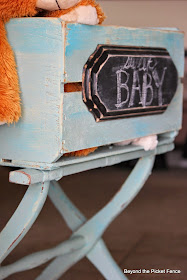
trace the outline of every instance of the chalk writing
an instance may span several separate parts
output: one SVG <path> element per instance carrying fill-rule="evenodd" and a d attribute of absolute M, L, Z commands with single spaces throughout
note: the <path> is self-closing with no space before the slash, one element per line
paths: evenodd
<path fill-rule="evenodd" d="M 129 75 L 126 71 L 120 70 L 119 70 L 116 72 L 117 76 L 117 103 L 116 107 L 121 107 L 122 105 L 127 103 L 129 99 L 129 88 L 127 84 L 129 79 Z M 122 89 L 123 87 L 126 91 L 126 98 L 123 102 L 122 99 Z M 125 76 L 125 82 L 122 82 L 122 76 Z"/>
<path fill-rule="evenodd" d="M 89 58 L 84 68 L 83 77 L 83 99 L 86 104 L 96 119 L 98 121 L 121 117 L 144 116 L 150 114 L 154 114 L 163 113 L 167 108 L 175 94 L 178 84 L 178 72 L 167 50 L 163 48 L 157 48 L 120 46 L 98 45 L 97 49 Z"/>
<path fill-rule="evenodd" d="M 156 67 L 159 63 L 156 59 L 148 57 L 128 57 L 122 69 L 116 71 L 117 81 L 117 104 L 114 105 L 118 108 L 122 108 L 124 104 L 128 102 L 128 108 L 134 107 L 135 103 L 137 99 L 136 95 L 138 94 L 139 102 L 143 107 L 150 106 L 152 102 L 155 94 L 157 97 L 159 106 L 162 106 L 163 102 L 162 101 L 162 86 L 164 82 L 165 72 L 166 74 L 167 67 L 164 67 L 160 77 L 159 76 L 158 71 Z M 125 98 L 123 101 L 122 97 L 122 93 Z M 142 82 L 140 82 L 140 77 Z M 128 70 L 132 70 L 128 72 Z"/>
<path fill-rule="evenodd" d="M 146 71 L 153 70 L 156 66 L 157 65 L 157 61 L 153 61 L 153 58 L 137 57 L 128 57 L 126 62 L 124 66 L 124 69 L 131 69 L 135 70 L 136 69 L 140 71 Z"/>

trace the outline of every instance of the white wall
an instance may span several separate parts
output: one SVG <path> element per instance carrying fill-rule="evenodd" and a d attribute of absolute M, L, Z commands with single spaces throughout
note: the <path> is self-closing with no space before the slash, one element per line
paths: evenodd
<path fill-rule="evenodd" d="M 135 27 L 145 27 L 143 26 L 152 27 L 177 27 L 183 31 L 187 31 L 187 1 L 182 1 L 178 0 L 174 1 L 166 1 L 162 0 L 158 1 L 152 0 L 144 1 L 140 0 L 120 1 L 114 0 L 112 1 L 98 0 L 105 12 L 107 16 L 107 18 L 104 24 L 119 25 Z M 187 38 L 185 38 L 185 46 L 187 49 Z"/>

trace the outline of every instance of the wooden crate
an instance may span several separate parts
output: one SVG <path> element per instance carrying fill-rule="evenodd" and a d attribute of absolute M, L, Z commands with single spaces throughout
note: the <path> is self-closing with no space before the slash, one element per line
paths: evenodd
<path fill-rule="evenodd" d="M 176 29 L 132 28 L 113 26 L 91 26 L 76 24 L 66 24 L 59 19 L 47 18 L 24 18 L 10 21 L 7 25 L 8 38 L 14 50 L 20 79 L 23 116 L 17 124 L 9 126 L 5 125 L 0 127 L 0 156 L 1 162 L 18 160 L 26 162 L 55 163 L 64 153 L 87 148 L 106 145 L 120 141 L 155 134 L 161 134 L 171 131 L 179 130 L 181 126 L 182 112 L 182 93 L 183 87 L 181 79 L 184 71 L 184 58 L 183 33 Z M 163 114 L 142 116 L 109 120 L 97 122 L 82 100 L 82 92 L 64 92 L 64 85 L 68 83 L 81 83 L 83 68 L 90 55 L 94 52 L 98 44 L 139 47 L 165 48 L 169 53 L 174 63 L 178 73 L 178 85 L 175 95 L 167 109 Z"/>

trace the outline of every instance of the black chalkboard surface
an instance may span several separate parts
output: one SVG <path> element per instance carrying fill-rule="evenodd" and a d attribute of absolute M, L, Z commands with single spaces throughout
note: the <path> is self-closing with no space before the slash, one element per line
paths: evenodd
<path fill-rule="evenodd" d="M 83 100 L 86 104 L 89 110 L 93 113 L 96 120 L 97 121 L 122 117 L 130 117 L 151 114 L 163 113 L 168 106 L 176 92 L 178 81 L 178 74 L 175 66 L 169 54 L 166 49 L 160 48 L 128 47 L 122 46 L 98 45 L 94 53 L 89 58 L 84 67 L 83 74 Z"/>

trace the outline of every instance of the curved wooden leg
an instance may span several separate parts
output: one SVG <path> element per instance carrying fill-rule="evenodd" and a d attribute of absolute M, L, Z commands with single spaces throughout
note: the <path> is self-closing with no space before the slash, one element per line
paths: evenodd
<path fill-rule="evenodd" d="M 57 183 L 53 182 L 51 185 L 51 189 L 49 196 L 61 214 L 65 219 L 68 225 L 73 231 L 71 238 L 66 242 L 61 244 L 54 248 L 33 254 L 7 267 L 0 267 L 0 279 L 10 274 L 8 270 L 11 269 L 11 274 L 15 272 L 34 267 L 52 258 L 56 257 L 37 279 L 38 280 L 51 280 L 57 279 L 66 271 L 85 256 L 93 263 L 106 279 L 111 280 L 127 280 L 125 276 L 112 258 L 101 238 L 102 235 L 111 222 L 126 208 L 143 186 L 151 171 L 154 160 L 154 156 L 148 156 L 140 159 L 121 189 L 107 205 L 102 209 L 92 218 L 87 223 L 85 218 L 75 206 L 71 202 L 61 190 Z M 45 182 L 47 183 L 30 185 L 17 210 L 0 235 L 0 245 L 1 249 L 0 256 L 1 261 L 11 252 L 20 241 L 29 229 L 37 217 L 45 201 L 48 192 L 49 182 Z M 68 247 L 74 248 L 72 250 L 68 251 Z"/>
<path fill-rule="evenodd" d="M 76 252 L 72 253 L 71 255 L 71 253 L 65 256 L 60 256 L 53 260 L 44 270 L 35 280 L 56 280 L 58 279 L 75 264 L 80 260 L 80 254 L 79 252 Z"/>
<path fill-rule="evenodd" d="M 112 257 L 103 241 L 100 239 L 91 251 L 86 256 L 90 261 L 100 272 L 106 279 L 125 280 L 127 280 L 126 276 L 124 275 L 122 271 Z M 78 251 L 71 254 L 69 254 L 65 256 L 60 256 L 58 257 L 50 263 L 47 267 L 36 279 L 37 280 L 54 280 L 58 279 L 75 264 L 80 260 L 80 252 Z"/>
<path fill-rule="evenodd" d="M 86 222 L 86 218 L 84 216 L 77 208 L 69 199 L 56 181 L 52 181 L 51 184 L 49 191 L 49 196 L 52 202 L 66 222 L 69 228 L 73 231 L 77 230 L 82 224 Z M 60 256 L 58 257 L 50 263 L 47 267 L 36 279 L 37 280 L 53 280 L 57 279 L 76 263 L 79 259 L 79 253 L 75 252 L 74 253 L 66 255 L 67 256 Z"/>
<path fill-rule="evenodd" d="M 75 251 L 78 250 L 84 246 L 85 242 L 83 237 L 73 237 L 66 241 L 65 241 L 58 245 L 52 248 L 38 252 L 34 253 L 23 258 L 13 263 L 6 266 L 2 266 L 0 270 L 0 279 L 4 279 L 10 275 L 19 272 L 32 269 L 41 265 L 58 256 L 69 254 L 70 254 Z"/>
<path fill-rule="evenodd" d="M 152 155 L 139 159 L 139 160 L 129 176 L 126 181 L 118 192 L 108 204 L 102 209 L 92 218 L 85 224 L 76 231 L 75 231 L 73 235 L 77 234 L 85 237 L 85 239 L 89 240 L 88 244 L 83 250 L 87 251 L 89 246 L 90 249 L 102 235 L 106 229 L 115 218 L 125 209 L 136 196 L 139 192 L 143 186 L 150 174 L 152 169 L 155 157 Z"/>
<path fill-rule="evenodd" d="M 79 210 L 70 200 L 61 188 L 59 184 L 55 181 L 52 181 L 50 186 L 49 193 L 49 197 L 65 221 L 69 228 L 73 231 L 77 230 L 82 224 L 86 222 L 87 219 L 86 218 Z"/>
<path fill-rule="evenodd" d="M 57 182 L 53 181 L 51 184 L 49 192 L 49 196 L 51 200 L 57 209 L 64 219 L 71 230 L 74 231 L 78 229 L 82 224 L 86 222 L 86 218 L 83 215 L 69 199 L 61 188 Z M 107 275 L 111 275 L 112 279 L 119 280 L 123 280 L 127 279 L 110 254 L 104 242 L 100 239 L 95 246 L 87 256 L 88 258 L 98 269 L 107 279 Z M 36 280 L 49 280 L 53 279 L 53 280 L 57 279 L 76 263 L 79 259 L 79 252 L 74 252 L 73 254 L 69 254 L 65 256 L 60 256 L 53 260 L 43 272 L 42 274 L 38 276 Z M 108 267 L 111 266 L 109 270 L 106 271 L 106 264 Z M 97 262 L 97 260 L 102 263 L 99 265 Z M 99 253 L 99 258 L 95 257 Z M 105 262 L 105 266 L 101 265 Z"/>
<path fill-rule="evenodd" d="M 36 280 L 51 280 L 57 279 L 74 264 L 85 256 L 92 262 L 107 279 L 114 279 L 111 275 L 115 275 L 115 279 L 128 279 L 123 274 L 111 256 L 103 242 L 99 239 L 109 225 L 129 204 L 134 198 L 143 186 L 151 172 L 154 161 L 154 156 L 149 156 L 142 159 L 140 159 L 128 178 L 121 188 L 121 189 L 108 204 L 91 219 L 85 223 L 85 217 L 80 212 L 69 200 L 61 190 L 57 183 L 54 183 L 49 194 L 50 198 L 66 221 L 69 227 L 74 231 L 73 236 L 79 235 L 84 237 L 87 242 L 85 246 L 80 250 L 72 254 L 65 257 L 63 256 L 56 258 L 44 271 Z M 109 265 L 113 267 L 109 271 L 108 269 Z"/>
<path fill-rule="evenodd" d="M 111 255 L 102 239 L 100 239 L 96 244 L 92 250 L 87 254 L 87 257 L 90 261 L 100 272 L 105 278 L 106 279 L 124 280 L 128 280 L 124 274 Z"/>
<path fill-rule="evenodd" d="M 27 191 L 15 212 L 5 227 L 0 234 L 0 264 L 10 253 L 18 244 L 26 234 L 33 224 L 38 216 L 43 206 L 47 196 L 49 187 L 49 181 L 44 183 L 40 183 L 29 186 Z"/>

